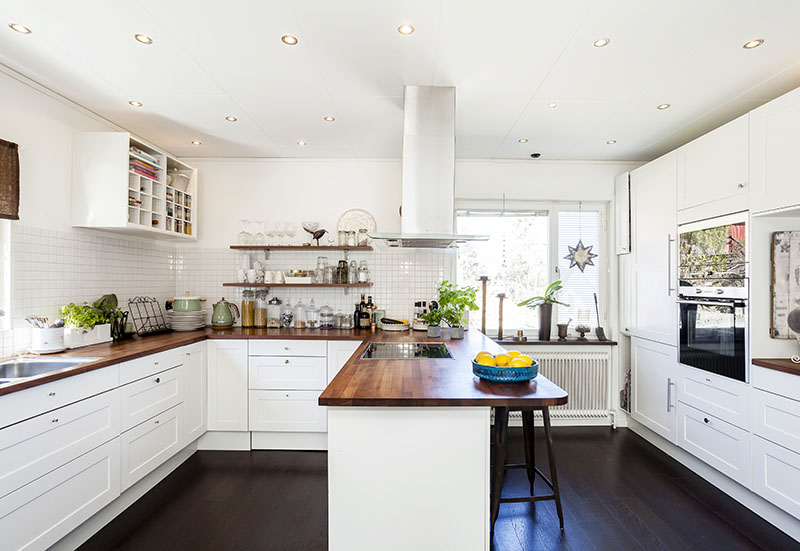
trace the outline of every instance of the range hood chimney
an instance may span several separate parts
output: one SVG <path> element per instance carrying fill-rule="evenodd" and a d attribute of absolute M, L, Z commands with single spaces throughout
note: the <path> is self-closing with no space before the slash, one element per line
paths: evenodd
<path fill-rule="evenodd" d="M 455 145 L 455 87 L 406 86 L 404 92 L 404 118 L 403 141 L 401 233 L 374 233 L 371 238 L 384 241 L 389 247 L 432 248 L 449 248 L 459 242 L 488 239 L 488 236 L 454 235 Z"/>

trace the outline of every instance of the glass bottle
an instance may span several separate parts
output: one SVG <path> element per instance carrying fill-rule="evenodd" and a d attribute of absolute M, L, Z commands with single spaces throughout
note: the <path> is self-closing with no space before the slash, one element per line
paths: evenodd
<path fill-rule="evenodd" d="M 244 290 L 242 294 L 242 328 L 250 328 L 254 326 L 254 312 L 255 308 L 254 293 L 252 290 Z"/>
<path fill-rule="evenodd" d="M 307 328 L 317 328 L 319 324 L 319 310 L 316 308 L 313 297 L 306 311 L 306 316 Z"/>
<path fill-rule="evenodd" d="M 323 329 L 330 329 L 334 328 L 334 313 L 332 308 L 326 303 L 319 311 L 319 327 Z"/>
<path fill-rule="evenodd" d="M 291 328 L 293 325 L 293 321 L 294 311 L 292 305 L 288 299 L 281 309 L 281 328 Z"/>
<path fill-rule="evenodd" d="M 267 325 L 267 300 L 266 291 L 259 291 L 255 293 L 255 303 L 254 326 L 258 328 L 265 328 Z"/>
<path fill-rule="evenodd" d="M 306 318 L 306 308 L 301 299 L 295 306 L 293 313 L 294 313 L 293 320 L 293 328 L 298 329 L 305 329 L 307 325 Z"/>
<path fill-rule="evenodd" d="M 324 283 L 325 273 L 326 269 L 328 266 L 328 261 L 327 257 L 321 256 L 317 258 L 317 268 L 315 274 L 315 283 Z"/>
<path fill-rule="evenodd" d="M 281 301 L 277 297 L 273 297 L 268 303 L 267 308 L 267 328 L 281 328 Z"/>
<path fill-rule="evenodd" d="M 358 283 L 358 265 L 356 261 L 352 260 L 349 265 L 348 274 L 348 283 L 353 284 Z"/>

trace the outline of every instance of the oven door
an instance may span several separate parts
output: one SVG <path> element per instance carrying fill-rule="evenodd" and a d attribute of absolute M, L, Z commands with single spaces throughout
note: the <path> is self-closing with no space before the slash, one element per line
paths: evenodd
<path fill-rule="evenodd" d="M 733 299 L 729 300 L 678 300 L 680 311 L 679 340 L 679 363 L 745 382 L 748 381 L 747 318 L 745 301 Z"/>

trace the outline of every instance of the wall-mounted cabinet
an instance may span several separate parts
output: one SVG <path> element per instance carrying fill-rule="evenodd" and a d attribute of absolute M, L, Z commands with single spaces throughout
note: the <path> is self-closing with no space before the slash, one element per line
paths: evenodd
<path fill-rule="evenodd" d="M 631 250 L 631 229 L 630 198 L 630 172 L 625 172 L 615 178 L 615 203 L 616 255 L 630 254 Z"/>
<path fill-rule="evenodd" d="M 88 227 L 161 238 L 196 239 L 195 207 L 197 198 L 197 170 L 124 132 L 92 132 L 75 134 L 73 138 L 72 200 L 72 224 L 76 227 Z"/>

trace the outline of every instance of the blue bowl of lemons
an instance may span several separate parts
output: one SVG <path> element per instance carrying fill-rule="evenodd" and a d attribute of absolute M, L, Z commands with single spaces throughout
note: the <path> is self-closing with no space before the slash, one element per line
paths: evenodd
<path fill-rule="evenodd" d="M 473 374 L 482 379 L 494 382 L 523 382 L 535 378 L 538 374 L 539 363 L 528 355 L 515 351 L 509 351 L 504 353 L 493 355 L 487 352 L 480 352 L 472 362 Z"/>

